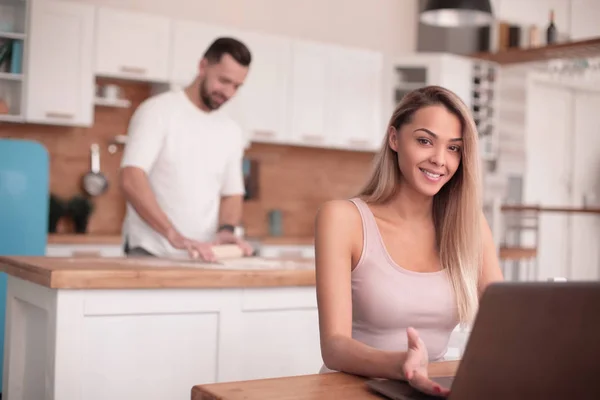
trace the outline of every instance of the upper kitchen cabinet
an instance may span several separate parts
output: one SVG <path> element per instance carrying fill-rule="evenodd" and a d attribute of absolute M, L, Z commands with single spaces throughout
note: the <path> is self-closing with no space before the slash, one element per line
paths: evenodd
<path fill-rule="evenodd" d="M 331 67 L 333 72 L 328 83 L 328 94 L 330 103 L 327 112 L 326 127 L 328 134 L 333 135 L 334 146 L 345 149 L 371 151 L 379 148 L 381 139 L 383 135 L 381 122 L 382 112 L 382 84 L 383 62 L 381 53 L 366 50 L 338 47 L 329 52 Z"/>
<path fill-rule="evenodd" d="M 167 82 L 169 78 L 170 42 L 170 20 L 164 17 L 118 9 L 99 7 L 97 11 L 96 26 L 95 71 L 97 75 L 110 77 L 157 82 Z"/>
<path fill-rule="evenodd" d="M 23 109 L 24 105 L 24 90 L 26 78 L 23 73 L 23 56 L 27 49 L 28 43 L 27 38 L 28 6 L 26 1 L 6 0 L 0 0 L 0 121 L 17 122 L 23 121 L 24 115 Z"/>
<path fill-rule="evenodd" d="M 280 143 L 284 141 L 285 127 L 288 103 L 287 94 L 291 52 L 291 41 L 286 38 L 239 30 L 230 27 L 187 21 L 174 21 L 172 29 L 172 59 L 170 80 L 179 86 L 184 86 L 191 82 L 198 70 L 198 64 L 204 52 L 213 41 L 219 37 L 232 37 L 241 41 L 247 45 L 252 55 L 252 60 L 246 80 L 236 94 L 223 108 L 243 129 L 249 141 L 272 142 Z"/>
<path fill-rule="evenodd" d="M 329 56 L 335 47 L 329 45 L 304 41 L 294 41 L 292 48 L 292 58 L 290 88 L 289 126 L 288 130 L 291 134 L 291 142 L 296 144 L 320 147 L 330 145 L 332 141 L 332 135 L 327 135 L 326 119 L 332 91 L 328 90 L 333 72 Z"/>
<path fill-rule="evenodd" d="M 180 85 L 187 85 L 193 80 L 198 71 L 199 63 L 205 51 L 214 40 L 221 36 L 240 37 L 240 32 L 231 28 L 215 25 L 183 20 L 177 20 L 172 22 L 172 31 L 170 77 L 171 82 Z"/>
<path fill-rule="evenodd" d="M 465 104 L 470 110 L 478 130 L 481 159 L 491 161 L 497 158 L 499 145 L 498 124 L 498 87 L 499 69 L 497 63 L 474 59 L 468 57 L 445 53 L 421 53 L 397 58 L 393 63 L 394 83 L 389 97 L 395 107 L 406 94 L 417 88 L 430 85 L 438 85 L 453 91 Z"/>
<path fill-rule="evenodd" d="M 26 120 L 29 122 L 79 126 L 90 126 L 93 121 L 94 76 L 92 63 L 93 55 L 94 7 L 70 1 L 46 0 L 31 2 L 30 19 L 28 60 L 26 64 L 27 87 L 26 92 Z"/>
<path fill-rule="evenodd" d="M 238 39 L 245 43 L 249 48 L 252 54 L 252 60 L 246 82 L 238 91 L 237 98 L 233 99 L 230 109 L 232 114 L 246 132 L 250 141 L 261 142 L 284 143 L 288 142 L 286 126 L 288 111 L 288 94 L 291 53 L 291 40 L 283 37 L 267 35 L 253 32 L 243 32 Z"/>

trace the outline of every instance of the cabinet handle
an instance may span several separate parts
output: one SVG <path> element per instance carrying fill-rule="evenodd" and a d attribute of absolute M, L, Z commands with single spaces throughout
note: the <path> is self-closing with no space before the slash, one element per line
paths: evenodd
<path fill-rule="evenodd" d="M 276 134 L 272 131 L 266 131 L 261 130 L 257 131 L 254 131 L 253 136 L 253 137 L 258 138 L 273 138 L 275 135 Z"/>
<path fill-rule="evenodd" d="M 364 139 L 352 139 L 348 140 L 349 145 L 353 147 L 368 147 L 369 143 L 369 141 Z"/>
<path fill-rule="evenodd" d="M 48 112 L 45 114 L 47 118 L 51 118 L 68 119 L 73 119 L 74 117 L 74 115 L 72 114 L 56 112 Z"/>
<path fill-rule="evenodd" d="M 123 72 L 128 73 L 140 74 L 144 74 L 146 73 L 146 69 L 145 68 L 126 66 L 121 66 L 120 70 Z"/>
<path fill-rule="evenodd" d="M 322 135 L 310 134 L 306 134 L 302 136 L 303 140 L 307 142 L 318 143 L 324 142 L 323 141 L 324 139 Z"/>

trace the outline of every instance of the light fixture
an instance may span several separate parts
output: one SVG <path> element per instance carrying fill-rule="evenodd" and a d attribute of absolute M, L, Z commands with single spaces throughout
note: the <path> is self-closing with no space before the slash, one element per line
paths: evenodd
<path fill-rule="evenodd" d="M 425 24 L 441 27 L 477 27 L 489 25 L 493 20 L 492 8 L 489 0 L 428 0 L 426 6 L 420 16 L 420 20 Z"/>

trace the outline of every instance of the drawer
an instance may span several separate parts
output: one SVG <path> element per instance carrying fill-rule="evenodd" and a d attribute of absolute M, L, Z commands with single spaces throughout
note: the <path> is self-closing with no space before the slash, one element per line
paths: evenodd
<path fill-rule="evenodd" d="M 49 244 L 46 248 L 46 256 L 51 257 L 120 257 L 124 256 L 122 245 L 105 245 L 83 244 L 70 245 L 64 244 Z"/>

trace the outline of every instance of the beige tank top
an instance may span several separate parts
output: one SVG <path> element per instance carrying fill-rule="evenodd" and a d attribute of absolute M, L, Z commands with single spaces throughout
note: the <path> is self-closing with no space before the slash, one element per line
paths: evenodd
<path fill-rule="evenodd" d="M 350 199 L 357 207 L 361 215 L 363 230 L 363 252 L 351 276 L 352 298 L 352 338 L 377 349 L 388 351 L 406 351 L 407 347 L 406 329 L 411 326 L 416 329 L 427 347 L 430 361 L 437 361 L 443 358 L 446 352 L 451 333 L 459 322 L 454 293 L 446 270 L 426 273 L 411 271 L 395 263 L 387 252 L 373 214 L 365 202 L 357 198 Z M 320 372 L 330 372 L 324 366 Z"/>

